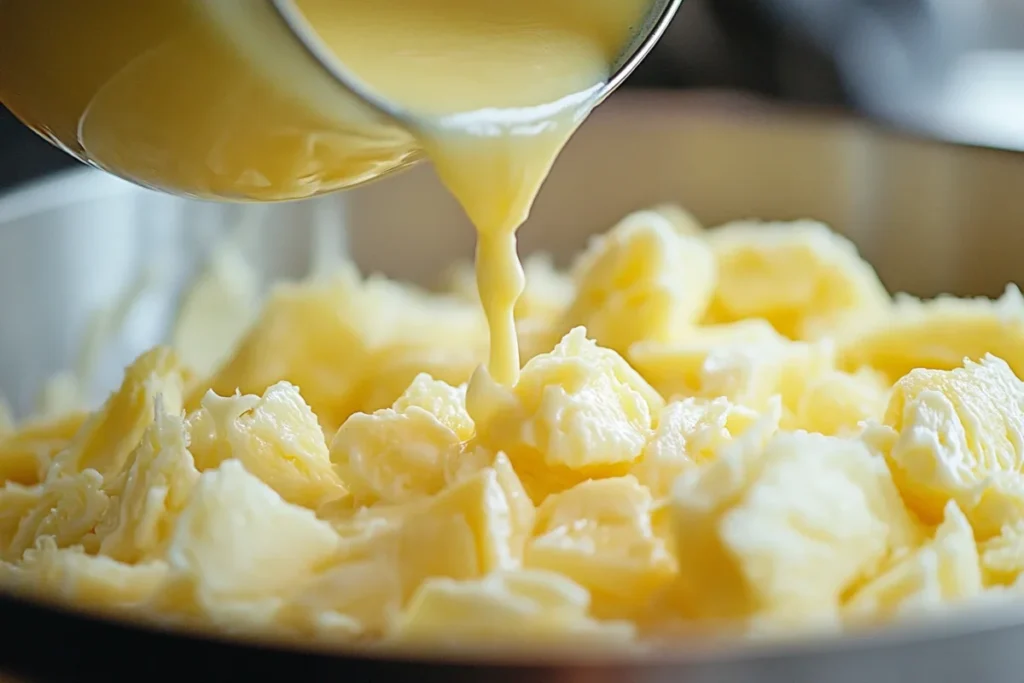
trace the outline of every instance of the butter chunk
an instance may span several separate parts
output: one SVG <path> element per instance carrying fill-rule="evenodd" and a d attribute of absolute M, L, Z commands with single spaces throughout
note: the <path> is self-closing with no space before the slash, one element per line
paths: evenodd
<path fill-rule="evenodd" d="M 661 414 L 656 432 L 646 446 L 640 459 L 631 469 L 631 473 L 659 499 L 669 497 L 674 480 L 686 469 L 714 459 L 721 448 L 756 423 L 760 414 L 753 410 L 733 403 L 724 396 L 712 400 L 689 398 L 669 403 Z"/>
<path fill-rule="evenodd" d="M 810 342 L 789 340 L 778 333 L 764 320 L 751 319 L 732 323 L 696 327 L 688 335 L 670 343 L 640 342 L 631 347 L 628 358 L 662 395 L 672 398 L 687 397 L 715 398 L 722 397 L 759 411 L 765 410 L 774 396 L 781 396 L 783 403 L 783 424 L 793 428 L 803 395 L 835 367 L 835 344 L 827 339 Z"/>
<path fill-rule="evenodd" d="M 586 590 L 565 577 L 555 573 L 535 570 L 496 573 L 473 581 L 459 582 L 442 578 L 430 579 L 417 591 L 396 627 L 392 640 L 405 645 L 435 647 L 498 646 L 505 648 L 518 646 L 539 647 L 573 643 L 606 646 L 627 643 L 635 637 L 634 628 L 627 622 L 599 622 L 588 616 L 589 596 Z"/>
<path fill-rule="evenodd" d="M 333 438 L 330 448 L 330 459 L 340 479 L 352 494 L 356 503 L 366 505 L 378 502 L 397 504 L 436 494 L 446 486 L 446 473 L 461 454 L 464 442 L 474 432 L 474 423 L 466 409 L 464 391 L 420 374 L 391 408 L 382 409 L 370 414 L 356 413 L 349 417 Z"/>
<path fill-rule="evenodd" d="M 873 429 L 891 433 L 889 439 L 875 439 L 887 445 L 884 451 L 898 487 L 910 506 L 925 520 L 933 524 L 941 521 L 948 501 L 955 500 L 971 522 L 978 537 L 983 540 L 998 534 L 1003 526 L 1024 518 L 1024 386 L 1004 360 L 987 355 L 978 363 L 967 360 L 961 368 L 950 370 L 914 370 L 896 383 L 884 420 L 885 426 Z"/>
<path fill-rule="evenodd" d="M 133 563 L 162 557 L 177 517 L 188 502 L 200 475 L 187 447 L 188 437 L 184 420 L 178 415 L 159 414 L 129 459 L 126 470 L 109 492 L 116 497 L 116 505 L 109 506 L 106 515 L 97 528 L 100 543 L 99 552 L 115 560 Z"/>
<path fill-rule="evenodd" d="M 845 607 L 846 617 L 856 620 L 878 620 L 920 611 L 939 609 L 979 596 L 983 589 L 982 572 L 979 562 L 978 551 L 970 524 L 955 502 L 951 500 L 946 506 L 944 519 L 929 542 L 919 548 L 898 554 L 891 560 L 881 573 L 856 592 Z"/>
<path fill-rule="evenodd" d="M 651 434 L 665 402 L 622 357 L 588 339 L 584 328 L 575 328 L 552 351 L 535 357 L 524 366 L 518 383 L 511 389 L 497 385 L 482 367 L 474 376 L 467 393 L 467 405 L 478 430 L 474 443 L 490 451 L 506 453 L 534 501 L 539 502 L 550 493 L 568 488 L 584 479 L 625 474 L 641 453 Z"/>
<path fill-rule="evenodd" d="M 700 319 L 709 303 L 716 283 L 715 257 L 703 239 L 680 232 L 668 217 L 658 211 L 641 211 L 628 215 L 607 233 L 593 239 L 573 268 L 577 296 L 565 314 L 562 330 L 582 325 L 600 345 L 625 354 L 633 343 L 642 340 L 668 341 Z"/>
<path fill-rule="evenodd" d="M 3 536 L 2 558 L 11 561 L 17 560 L 43 536 L 51 537 L 58 547 L 63 548 L 79 545 L 83 546 L 90 552 L 96 552 L 99 542 L 95 530 L 106 514 L 111 502 L 110 496 L 103 490 L 103 476 L 94 469 L 88 469 L 72 475 L 54 475 L 42 484 L 31 487 L 8 484 L 0 492 L 0 532 Z"/>
<path fill-rule="evenodd" d="M 167 550 L 167 560 L 172 570 L 187 577 L 194 583 L 199 604 L 216 609 L 220 603 L 259 602 L 287 596 L 331 559 L 338 549 L 338 536 L 328 523 L 318 520 L 313 512 L 287 502 L 236 460 L 226 460 L 217 469 L 206 471 L 201 475 L 191 499 L 179 516 Z"/>
<path fill-rule="evenodd" d="M 168 577 L 168 568 L 165 562 L 157 560 L 134 564 L 122 563 L 107 556 L 86 554 L 80 546 L 58 548 L 52 536 L 40 536 L 32 548 L 28 549 L 20 563 L 0 568 L 0 574 L 6 585 L 20 591 L 26 591 L 42 599 L 58 598 L 72 602 L 77 606 L 108 611 L 119 611 L 142 608 L 163 588 Z"/>
<path fill-rule="evenodd" d="M 126 370 L 121 386 L 107 400 L 102 409 L 93 415 L 76 434 L 67 448 L 55 457 L 48 476 L 55 476 L 59 473 L 71 474 L 88 469 L 97 470 L 107 481 L 121 473 L 128 458 L 154 420 L 159 399 L 161 411 L 178 414 L 182 409 L 184 392 L 192 374 L 181 365 L 173 352 L 166 348 L 158 347 L 139 356 Z"/>
<path fill-rule="evenodd" d="M 1018 376 L 1024 376 L 1024 298 L 1016 285 L 1010 284 L 998 300 L 983 297 L 961 298 L 945 295 L 929 300 L 923 300 L 907 295 L 897 295 L 894 304 L 886 314 L 865 324 L 848 325 L 835 331 L 841 366 L 848 370 L 870 367 L 884 374 L 890 382 L 895 382 L 915 369 L 952 370 L 961 366 L 965 357 L 978 363 L 988 354 L 1004 359 Z"/>
<path fill-rule="evenodd" d="M 247 471 L 259 478 L 289 502 L 313 509 L 327 501 L 346 494 L 342 483 L 332 467 L 326 442 L 316 416 L 300 395 L 298 388 L 285 381 L 269 386 L 262 396 L 242 395 L 222 397 L 209 391 L 203 399 L 199 409 L 188 417 L 190 449 L 200 470 L 214 469 L 227 460 L 235 459 L 241 462 Z"/>
<path fill-rule="evenodd" d="M 596 612 L 621 618 L 643 609 L 651 598 L 675 576 L 675 561 L 652 527 L 653 497 L 633 476 L 615 478 L 585 481 L 566 491 L 549 496 L 538 509 L 533 538 L 527 548 L 525 566 L 559 572 L 591 591 Z"/>
<path fill-rule="evenodd" d="M 446 577 L 453 580 L 466 581 L 519 566 L 523 540 L 516 551 L 517 533 L 511 504 L 498 472 L 493 468 L 485 468 L 434 497 L 389 509 L 383 506 L 371 507 L 355 524 L 360 528 L 354 533 L 343 533 L 337 557 L 308 581 L 284 609 L 286 619 L 313 631 L 324 613 L 344 615 L 363 632 L 380 635 L 389 631 L 403 606 L 422 584 L 433 577 Z"/>
<path fill-rule="evenodd" d="M 707 231 L 706 238 L 716 258 L 719 275 L 713 301 L 708 311 L 707 321 L 720 323 L 759 317 L 768 321 L 781 333 L 793 339 L 814 340 L 850 324 L 863 324 L 885 314 L 891 304 L 891 299 L 872 267 L 861 258 L 852 242 L 817 221 L 802 220 L 791 222 L 736 221 Z"/>
<path fill-rule="evenodd" d="M 673 526 L 686 609 L 693 617 L 711 619 L 770 617 L 795 621 L 824 619 L 838 609 L 843 592 L 872 573 L 893 549 L 916 543 L 918 528 L 905 508 L 883 462 L 858 441 L 799 432 L 779 432 L 770 436 L 774 422 L 766 415 L 754 428 L 724 447 L 715 460 L 681 474 L 673 493 Z"/>

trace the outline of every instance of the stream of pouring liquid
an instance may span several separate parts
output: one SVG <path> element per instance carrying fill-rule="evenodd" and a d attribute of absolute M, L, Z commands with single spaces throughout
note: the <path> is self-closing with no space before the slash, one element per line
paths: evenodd
<path fill-rule="evenodd" d="M 534 111 L 529 124 L 514 124 L 509 121 L 510 112 L 497 113 L 500 119 L 482 118 L 477 129 L 471 125 L 458 125 L 447 131 L 421 136 L 425 148 L 442 180 L 460 202 L 477 230 L 476 260 L 475 264 L 477 287 L 489 328 L 490 344 L 488 371 L 495 380 L 506 385 L 513 385 L 518 379 L 520 360 L 514 315 L 515 305 L 525 286 L 525 276 L 517 251 L 516 231 L 527 218 L 535 198 L 561 149 L 593 106 L 595 94 L 584 91 L 559 103 L 556 111 L 537 118 Z"/>
<path fill-rule="evenodd" d="M 516 231 L 526 219 L 534 200 L 557 155 L 597 101 L 599 91 L 610 75 L 611 65 L 638 28 L 652 0 L 297 0 L 297 5 L 320 38 L 354 76 L 372 92 L 426 122 L 415 133 L 445 185 L 460 202 L 479 233 L 476 257 L 477 283 L 490 334 L 489 372 L 496 381 L 509 386 L 517 381 L 520 363 L 513 307 L 524 287 L 524 274 L 516 251 Z"/>

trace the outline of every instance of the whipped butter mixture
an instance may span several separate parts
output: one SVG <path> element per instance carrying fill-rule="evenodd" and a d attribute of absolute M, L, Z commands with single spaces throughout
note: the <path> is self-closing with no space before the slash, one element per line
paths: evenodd
<path fill-rule="evenodd" d="M 525 288 L 512 313 L 525 363 L 515 384 L 503 385 L 476 369 L 488 358 L 489 334 L 469 265 L 455 269 L 441 293 L 359 274 L 351 264 L 273 290 L 247 329 L 202 323 L 219 309 L 186 305 L 174 348 L 158 347 L 139 356 L 105 404 L 0 427 L 0 585 L 8 590 L 165 625 L 339 645 L 436 648 L 644 647 L 715 632 L 754 636 L 843 631 L 966 605 L 1004 603 L 1024 593 L 1024 297 L 1012 286 L 1000 300 L 890 297 L 852 245 L 819 223 L 736 223 L 705 230 L 682 211 L 664 208 L 632 214 L 594 241 L 565 273 L 540 254 L 525 260 Z M 238 260 L 228 270 L 216 262 L 200 288 L 245 290 Z"/>

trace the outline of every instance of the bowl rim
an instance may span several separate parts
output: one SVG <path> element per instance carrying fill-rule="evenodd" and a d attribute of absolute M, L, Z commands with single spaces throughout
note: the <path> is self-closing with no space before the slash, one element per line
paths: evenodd
<path fill-rule="evenodd" d="M 372 667 L 397 665 L 465 669 L 492 667 L 522 672 L 541 669 L 577 668 L 586 669 L 626 667 L 659 668 L 726 665 L 760 665 L 827 660 L 848 655 L 861 656 L 880 655 L 920 644 L 951 647 L 964 638 L 982 638 L 996 631 L 1014 631 L 1024 639 L 1024 602 L 993 604 L 990 600 L 964 606 L 960 612 L 943 610 L 937 620 L 934 615 L 924 615 L 912 621 L 879 624 L 854 633 L 829 631 L 818 634 L 808 632 L 776 640 L 759 640 L 743 637 L 698 637 L 666 641 L 666 646 L 631 650 L 618 649 L 546 648 L 538 651 L 477 648 L 473 650 L 394 649 L 339 643 L 316 643 L 255 636 L 240 637 L 209 631 L 200 632 L 131 619 L 131 615 L 95 612 L 42 599 L 35 599 L 6 590 L 0 592 L 0 616 L 20 626 L 4 640 L 7 647 L 0 649 L 0 672 L 13 660 L 21 662 L 34 651 L 56 653 L 55 642 L 73 642 L 76 651 L 109 652 L 110 645 L 130 640 L 136 648 L 148 651 L 207 650 L 231 658 L 256 655 L 275 659 L 314 658 L 324 663 L 347 664 Z"/>
<path fill-rule="evenodd" d="M 99 200 L 133 194 L 142 187 L 90 166 L 81 165 L 60 170 L 48 175 L 13 186 L 0 192 L 0 226 L 51 210 L 63 208 L 88 201 Z"/>

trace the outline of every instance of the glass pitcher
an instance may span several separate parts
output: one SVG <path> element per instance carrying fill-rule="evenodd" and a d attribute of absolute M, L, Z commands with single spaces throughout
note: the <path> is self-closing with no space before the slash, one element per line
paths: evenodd
<path fill-rule="evenodd" d="M 291 200 L 356 186 L 411 165 L 423 156 L 414 133 L 416 117 L 369 91 L 328 51 L 292 0 L 44 0 L 6 0 L 0 3 L 0 100 L 26 124 L 77 158 L 144 186 L 198 198 L 259 201 Z M 603 89 L 602 98 L 617 87 L 650 50 L 683 0 L 652 0 L 648 16 L 623 51 Z"/>

